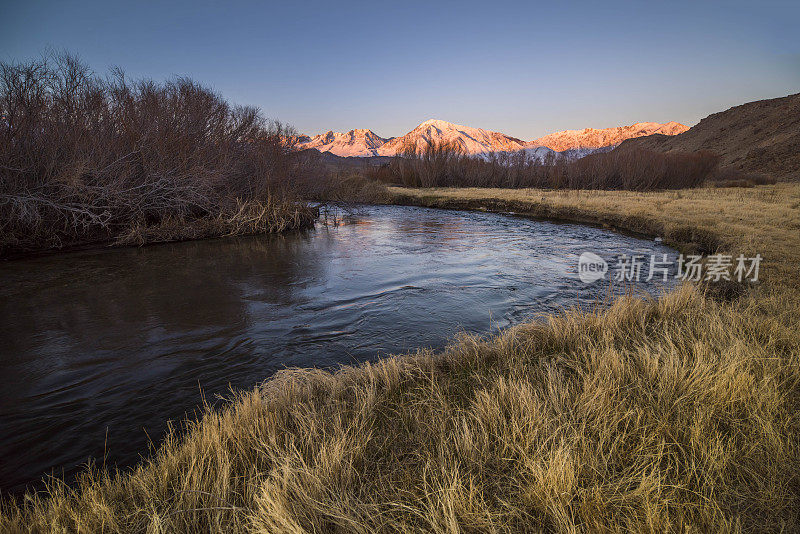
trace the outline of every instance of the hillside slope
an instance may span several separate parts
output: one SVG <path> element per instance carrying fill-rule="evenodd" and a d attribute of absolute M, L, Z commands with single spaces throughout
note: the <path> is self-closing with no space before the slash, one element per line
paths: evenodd
<path fill-rule="evenodd" d="M 784 179 L 800 179 L 800 93 L 780 98 L 757 101 L 733 107 L 727 110 L 710 115 L 685 132 L 675 136 L 655 135 L 624 141 L 617 150 L 624 150 L 639 147 L 662 151 L 684 151 L 711 150 L 721 156 L 721 164 L 746 172 L 760 172 Z"/>

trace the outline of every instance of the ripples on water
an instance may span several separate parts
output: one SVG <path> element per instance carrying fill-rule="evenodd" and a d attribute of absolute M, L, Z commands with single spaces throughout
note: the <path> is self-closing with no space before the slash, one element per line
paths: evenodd
<path fill-rule="evenodd" d="M 459 331 L 483 334 L 549 312 L 605 298 L 610 287 L 600 282 L 587 286 L 577 279 L 577 257 L 587 249 L 609 258 L 621 253 L 671 253 L 666 247 L 591 227 L 543 222 L 508 216 L 399 207 L 366 207 L 337 227 L 319 227 L 301 234 L 211 240 L 124 249 L 71 253 L 0 264 L 0 369 L 4 381 L 0 394 L 0 490 L 16 492 L 51 472 L 70 478 L 90 456 L 101 460 L 107 448 L 107 464 L 130 465 L 148 450 L 148 434 L 156 443 L 164 434 L 167 419 L 179 420 L 194 413 L 203 400 L 236 388 L 250 388 L 283 367 L 306 366 L 333 367 L 425 347 L 440 348 Z M 641 283 L 637 289 L 656 290 Z"/>

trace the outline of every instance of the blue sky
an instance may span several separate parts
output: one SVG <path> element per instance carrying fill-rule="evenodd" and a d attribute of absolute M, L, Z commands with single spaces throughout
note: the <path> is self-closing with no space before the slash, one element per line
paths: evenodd
<path fill-rule="evenodd" d="M 401 135 L 429 117 L 491 129 L 529 140 L 556 130 L 614 126 L 640 121 L 677 121 L 692 125 L 706 115 L 744 102 L 800 92 L 800 2 L 411 2 L 210 2 L 57 2 L 4 0 L 0 6 L 0 60 L 30 59 L 49 47 L 76 52 L 99 73 L 116 64 L 133 76 L 160 79 L 186 74 L 217 90 L 233 102 L 260 106 L 266 115 L 286 121 L 305 133 L 368 127 L 383 136 Z"/>

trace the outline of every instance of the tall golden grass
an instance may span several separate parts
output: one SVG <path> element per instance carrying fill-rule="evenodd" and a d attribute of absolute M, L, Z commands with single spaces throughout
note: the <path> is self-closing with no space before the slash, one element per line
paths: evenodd
<path fill-rule="evenodd" d="M 761 253 L 766 257 L 761 284 L 730 301 L 707 298 L 698 287 L 686 286 L 658 300 L 624 297 L 606 309 L 571 310 L 511 329 L 493 339 L 459 338 L 440 354 L 423 351 L 337 371 L 288 370 L 252 391 L 239 394 L 224 410 L 208 412 L 183 438 L 168 438 L 157 453 L 127 474 L 89 470 L 73 489 L 53 481 L 49 493 L 3 504 L 0 530 L 44 532 L 585 532 L 788 532 L 800 530 L 800 298 L 800 275 L 796 262 L 800 248 L 800 185 L 781 184 L 743 190 L 701 189 L 659 193 L 478 190 L 392 190 L 409 202 L 444 205 L 465 201 L 526 209 L 642 230 L 673 229 L 670 240 L 678 246 Z"/>

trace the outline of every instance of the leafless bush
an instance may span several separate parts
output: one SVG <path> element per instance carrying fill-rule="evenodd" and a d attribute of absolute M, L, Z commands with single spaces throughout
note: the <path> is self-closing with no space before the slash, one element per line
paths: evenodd
<path fill-rule="evenodd" d="M 322 202 L 338 204 L 361 203 L 379 204 L 388 203 L 392 200 L 392 196 L 383 182 L 356 172 L 326 170 L 312 177 L 299 180 L 298 186 L 304 197 Z"/>
<path fill-rule="evenodd" d="M 374 171 L 378 171 L 381 167 L 370 167 L 368 163 L 361 161 L 354 165 L 350 162 L 346 165 L 334 162 L 326 162 L 320 153 L 315 150 L 305 150 L 297 154 L 298 158 L 297 170 L 292 174 L 294 190 L 303 198 L 340 205 L 355 203 L 368 203 L 377 204 L 390 202 L 392 197 L 385 184 L 391 180 L 380 180 L 370 174 Z"/>
<path fill-rule="evenodd" d="M 48 248 L 113 238 L 133 228 L 171 220 L 215 216 L 240 202 L 259 201 L 286 190 L 297 165 L 290 142 L 292 129 L 264 119 L 257 108 L 229 105 L 221 96 L 185 77 L 158 84 L 150 80 L 130 81 L 118 68 L 102 79 L 76 58 L 67 54 L 52 54 L 27 63 L 0 63 L 0 251 Z"/>
<path fill-rule="evenodd" d="M 419 146 L 413 143 L 406 144 L 401 151 L 401 156 L 394 161 L 395 167 L 394 172 L 401 182 L 408 186 L 423 187 L 432 187 L 440 184 L 452 182 L 459 173 L 460 161 L 467 155 L 458 143 L 438 142 L 429 141 Z"/>
<path fill-rule="evenodd" d="M 470 157 L 458 147 L 445 143 L 429 143 L 423 147 L 410 147 L 388 165 L 367 171 L 368 177 L 412 187 L 490 187 L 511 188 L 534 187 L 541 188 L 653 190 L 697 187 L 712 175 L 717 167 L 718 157 L 710 152 L 684 153 L 662 153 L 641 149 L 598 153 L 573 161 L 551 154 L 543 159 L 530 156 L 523 151 L 511 153 L 495 153 L 480 157 Z"/>
<path fill-rule="evenodd" d="M 623 151 L 613 150 L 609 152 L 589 155 L 568 165 L 567 179 L 570 188 L 645 190 L 690 188 L 700 186 L 716 169 L 720 158 L 707 150 L 694 153 L 663 153 L 642 149 Z"/>
<path fill-rule="evenodd" d="M 717 170 L 710 178 L 710 184 L 716 187 L 753 187 L 757 185 L 767 185 L 776 183 L 776 178 L 760 173 L 746 172 L 729 167 L 725 167 Z"/>

